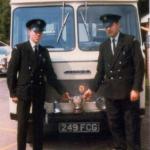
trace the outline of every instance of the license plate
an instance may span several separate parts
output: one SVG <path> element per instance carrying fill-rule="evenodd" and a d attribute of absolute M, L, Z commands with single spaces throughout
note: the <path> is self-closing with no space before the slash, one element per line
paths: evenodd
<path fill-rule="evenodd" d="M 59 133 L 98 133 L 100 130 L 100 123 L 98 122 L 62 122 L 58 124 L 58 127 Z"/>

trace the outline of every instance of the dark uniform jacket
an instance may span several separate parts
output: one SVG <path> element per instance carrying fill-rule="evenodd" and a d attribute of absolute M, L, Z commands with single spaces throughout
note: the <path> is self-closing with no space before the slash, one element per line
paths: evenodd
<path fill-rule="evenodd" d="M 52 65 L 47 49 L 39 45 L 39 50 L 38 55 L 36 55 L 31 46 L 29 41 L 25 42 L 17 45 L 16 48 L 13 49 L 12 54 L 11 61 L 10 59 L 7 75 L 7 81 L 10 94 L 11 98 L 16 96 L 21 98 L 24 99 L 28 98 L 29 94 L 31 97 L 33 93 L 38 95 L 39 94 L 37 93 L 42 91 L 43 97 L 45 93 L 45 84 L 46 80 L 52 86 L 61 94 L 65 91 L 58 81 L 56 77 L 56 75 L 52 67 Z"/>
<path fill-rule="evenodd" d="M 131 90 L 133 89 L 139 91 L 143 90 L 142 89 L 142 84 L 144 72 L 144 63 L 141 51 L 139 41 L 135 40 L 133 36 L 125 35 L 127 34 L 120 33 L 117 46 L 115 50 L 115 54 L 113 56 L 111 49 L 111 43 L 110 39 L 109 39 L 100 46 L 100 52 L 98 61 L 97 72 L 95 77 L 95 81 L 91 85 L 93 90 L 95 91 L 99 90 L 100 95 L 105 97 L 106 98 L 117 99 L 121 99 L 128 98 Z"/>

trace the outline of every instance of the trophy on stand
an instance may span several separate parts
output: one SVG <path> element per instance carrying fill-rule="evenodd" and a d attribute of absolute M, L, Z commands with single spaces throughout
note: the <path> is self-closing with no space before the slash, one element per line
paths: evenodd
<path fill-rule="evenodd" d="M 76 95 L 71 98 L 71 102 L 73 103 L 74 107 L 74 111 L 77 112 L 82 112 L 83 105 L 85 100 L 83 97 L 83 95 L 85 91 L 85 86 L 83 85 L 79 85 L 79 89 L 78 87 L 80 95 Z"/>
<path fill-rule="evenodd" d="M 81 111 L 82 111 L 83 100 L 81 96 L 73 96 L 72 100 L 73 106 L 74 104 L 74 109 L 76 112 Z"/>

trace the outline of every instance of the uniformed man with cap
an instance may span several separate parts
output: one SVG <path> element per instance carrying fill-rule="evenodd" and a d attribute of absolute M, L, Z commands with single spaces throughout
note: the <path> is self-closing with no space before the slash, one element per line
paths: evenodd
<path fill-rule="evenodd" d="M 18 130 L 17 134 L 18 150 L 26 150 L 26 142 L 27 130 L 29 115 L 29 111 L 32 102 L 32 109 L 33 137 L 33 150 L 42 150 L 43 121 L 44 115 L 44 111 L 45 89 L 45 82 L 47 82 L 57 90 L 59 94 L 64 94 L 67 98 L 68 94 L 61 85 L 58 81 L 55 73 L 52 66 L 49 54 L 46 48 L 42 47 L 39 43 L 42 36 L 42 33 L 46 25 L 45 21 L 40 19 L 32 19 L 34 20 L 29 20 L 26 24 L 28 31 L 29 40 L 23 43 L 19 44 L 13 49 L 11 58 L 9 63 L 7 75 L 7 80 L 10 96 L 13 102 L 17 103 L 17 112 L 18 126 L 17 130 Z"/>
<path fill-rule="evenodd" d="M 105 14 L 99 18 L 103 23 L 107 34 L 110 38 L 100 45 L 100 52 L 98 60 L 97 71 L 95 78 L 95 80 L 91 86 L 91 88 L 86 91 L 84 95 L 85 97 L 91 95 L 92 95 L 92 91 L 98 91 L 101 96 L 105 97 L 106 100 L 107 114 L 110 127 L 114 141 L 115 146 L 114 150 L 140 150 L 140 122 L 139 111 L 140 113 L 139 105 L 140 93 L 142 90 L 142 85 L 144 73 L 144 63 L 139 43 L 133 36 L 121 33 L 120 30 L 120 25 L 119 21 L 121 18 L 121 16 L 114 14 Z"/>

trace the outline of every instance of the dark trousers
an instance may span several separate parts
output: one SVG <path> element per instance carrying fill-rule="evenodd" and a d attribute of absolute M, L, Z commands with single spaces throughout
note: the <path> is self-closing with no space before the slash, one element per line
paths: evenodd
<path fill-rule="evenodd" d="M 32 121 L 31 121 L 33 128 L 33 150 L 42 150 L 43 144 L 43 125 L 44 113 L 44 109 L 43 107 L 44 103 L 43 99 L 29 98 L 31 99 L 19 99 L 19 100 L 17 104 L 17 117 L 18 121 L 17 136 L 17 145 L 18 149 L 16 150 L 26 150 L 26 141 L 28 128 L 29 114 L 31 103 L 32 105 Z"/>
<path fill-rule="evenodd" d="M 110 127 L 114 141 L 115 147 L 120 149 L 123 150 L 140 150 L 140 115 L 139 100 L 135 102 L 131 102 L 129 99 L 119 100 L 114 100 L 108 99 L 106 100 L 107 114 Z"/>

